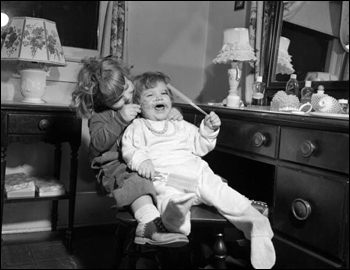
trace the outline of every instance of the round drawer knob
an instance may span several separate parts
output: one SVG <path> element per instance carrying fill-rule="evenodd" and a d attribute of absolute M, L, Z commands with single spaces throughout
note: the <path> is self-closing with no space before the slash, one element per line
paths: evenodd
<path fill-rule="evenodd" d="M 254 146 L 259 147 L 261 147 L 266 142 L 266 138 L 262 133 L 258 132 L 256 132 L 253 136 L 253 142 Z"/>
<path fill-rule="evenodd" d="M 50 122 L 46 119 L 42 119 L 39 123 L 39 129 L 42 130 L 47 130 L 50 124 Z"/>
<path fill-rule="evenodd" d="M 311 212 L 311 206 L 307 201 L 297 198 L 299 199 L 295 199 L 292 204 L 292 211 L 295 218 L 299 220 L 305 220 L 310 216 Z"/>
<path fill-rule="evenodd" d="M 315 146 L 311 141 L 307 140 L 303 142 L 300 147 L 301 155 L 305 157 L 309 157 L 310 156 L 315 152 L 316 148 Z"/>

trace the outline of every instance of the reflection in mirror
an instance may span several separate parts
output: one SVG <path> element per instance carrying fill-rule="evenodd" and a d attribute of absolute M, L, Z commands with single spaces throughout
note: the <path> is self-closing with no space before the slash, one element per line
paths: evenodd
<path fill-rule="evenodd" d="M 280 64 L 279 53 L 283 51 L 285 64 L 286 66 L 290 59 L 290 68 L 294 69 L 298 79 L 300 88 L 304 87 L 306 80 L 311 80 L 313 89 L 317 89 L 318 85 L 324 85 L 326 91 L 334 91 L 333 96 L 340 98 L 348 98 L 349 94 L 348 87 L 349 82 L 348 75 L 348 68 L 349 57 L 347 52 L 340 41 L 339 35 L 342 23 L 341 16 L 342 13 L 348 14 L 348 9 L 344 12 L 343 1 L 264 1 L 265 5 L 272 7 L 271 11 L 268 15 L 268 25 L 264 26 L 270 30 L 268 38 L 269 42 L 265 52 L 265 60 L 266 66 L 264 70 L 264 79 L 267 85 L 267 92 L 268 98 L 273 96 L 276 91 L 284 89 L 287 82 L 290 77 L 291 70 L 281 68 Z M 343 30 L 348 39 L 348 27 Z"/>
<path fill-rule="evenodd" d="M 33 17 L 46 19 L 55 22 L 63 46 L 73 47 L 96 50 L 98 49 L 98 35 L 99 13 L 99 1 L 86 1 L 82 2 L 74 1 L 1 1 L 1 11 L 8 15 L 10 18 L 15 17 Z"/>
<path fill-rule="evenodd" d="M 277 63 L 276 74 L 287 74 L 287 75 L 291 74 L 295 72 L 291 63 L 291 55 L 289 55 L 288 50 L 290 42 L 290 39 L 289 39 L 285 37 L 281 36 L 279 45 Z"/>
<path fill-rule="evenodd" d="M 344 51 L 340 42 L 339 35 L 341 12 L 341 1 L 287 1 L 284 5 L 282 31 L 281 36 L 290 39 L 289 52 L 292 56 L 292 61 L 298 80 L 303 81 L 309 80 L 312 81 L 334 81 L 343 80 L 342 75 L 342 63 L 346 56 L 346 52 Z M 279 74 L 277 68 L 276 77 L 276 81 L 286 81 L 290 78 L 288 74 Z M 280 46 L 283 44 L 280 38 Z"/>

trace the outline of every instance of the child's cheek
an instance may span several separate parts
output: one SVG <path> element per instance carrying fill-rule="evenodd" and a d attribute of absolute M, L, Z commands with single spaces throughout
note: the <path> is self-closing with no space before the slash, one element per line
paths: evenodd
<path fill-rule="evenodd" d="M 143 110 L 148 110 L 152 108 L 152 104 L 151 106 L 150 102 L 146 101 L 142 101 L 141 106 Z"/>

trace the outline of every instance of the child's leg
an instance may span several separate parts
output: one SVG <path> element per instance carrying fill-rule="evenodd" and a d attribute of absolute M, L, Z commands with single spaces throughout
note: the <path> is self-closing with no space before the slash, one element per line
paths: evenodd
<path fill-rule="evenodd" d="M 156 201 L 156 192 L 152 182 L 137 175 L 137 173 L 130 173 L 127 171 L 122 172 L 116 178 L 119 188 L 113 190 L 112 194 L 115 198 L 117 207 L 129 206 L 135 217 L 138 223 L 135 234 L 135 242 L 139 244 L 147 244 L 171 247 L 176 247 L 186 245 L 188 242 L 187 236 L 176 233 L 171 233 L 165 229 L 160 218 L 160 214 L 155 205 Z"/>
<path fill-rule="evenodd" d="M 134 214 L 135 215 L 135 219 L 140 223 L 147 223 L 161 216 L 158 210 L 153 203 L 152 199 L 150 195 L 143 195 L 135 200 L 130 206 L 131 210 Z"/>
<path fill-rule="evenodd" d="M 157 193 L 159 192 L 159 195 L 157 197 L 158 204 L 158 208 L 161 214 L 162 220 L 165 226 L 169 231 L 174 232 L 178 232 L 182 234 L 188 235 L 191 229 L 190 218 L 190 209 L 194 202 L 197 194 L 191 193 L 184 193 L 172 187 L 159 184 L 161 185 L 156 185 Z"/>
<path fill-rule="evenodd" d="M 207 171 L 204 174 L 200 189 L 200 195 L 202 200 L 205 204 L 212 205 L 217 208 L 219 212 L 239 229 L 244 232 L 246 238 L 251 240 L 251 259 L 252 265 L 256 268 L 271 268 L 275 262 L 275 253 L 271 238 L 274 236 L 268 219 L 252 206 L 250 201 L 245 197 L 227 185 L 228 184 L 222 182 L 221 178 Z"/>
<path fill-rule="evenodd" d="M 188 239 L 185 235 L 177 233 L 170 233 L 164 226 L 160 217 L 160 213 L 153 203 L 151 196 L 147 195 L 143 195 L 134 201 L 131 205 L 131 210 L 135 213 L 135 218 L 139 223 L 136 229 L 135 236 L 135 243 L 140 244 L 147 244 L 163 246 L 170 247 L 178 247 L 186 245 L 188 243 Z"/>
<path fill-rule="evenodd" d="M 189 235 L 191 231 L 190 212 L 191 207 L 194 203 L 196 195 L 192 193 L 185 194 L 177 194 L 172 196 L 169 200 L 162 213 L 162 219 L 164 224 L 168 230 L 174 232 L 178 232 L 185 235 Z"/>

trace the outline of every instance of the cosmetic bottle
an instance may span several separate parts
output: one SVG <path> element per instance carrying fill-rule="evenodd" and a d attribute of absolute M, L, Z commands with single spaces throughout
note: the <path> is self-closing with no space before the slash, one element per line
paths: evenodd
<path fill-rule="evenodd" d="M 307 81 L 305 82 L 305 86 L 301 91 L 301 98 L 300 100 L 302 104 L 309 102 L 311 103 L 311 99 L 313 92 L 314 94 L 314 90 L 311 86 L 311 81 Z"/>
<path fill-rule="evenodd" d="M 254 82 L 252 88 L 253 88 L 252 99 L 251 105 L 255 105 L 264 106 L 265 104 L 265 84 L 262 80 L 262 76 L 258 76 L 256 82 Z"/>
<path fill-rule="evenodd" d="M 291 74 L 290 78 L 287 83 L 286 85 L 285 92 L 289 95 L 294 95 L 298 97 L 299 99 L 299 85 L 297 79 L 297 75 L 295 74 Z"/>

